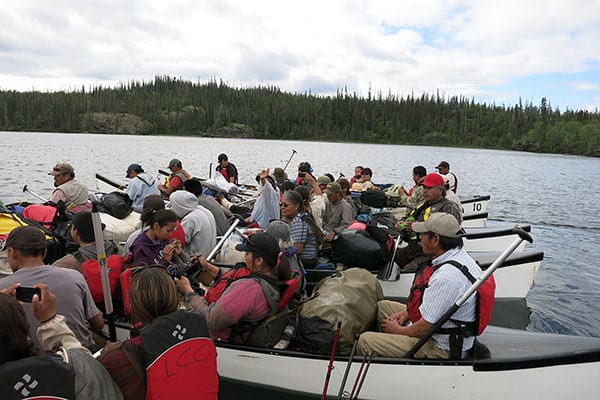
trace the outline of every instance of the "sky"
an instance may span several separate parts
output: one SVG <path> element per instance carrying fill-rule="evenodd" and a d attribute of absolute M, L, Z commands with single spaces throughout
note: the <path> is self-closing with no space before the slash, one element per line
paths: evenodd
<path fill-rule="evenodd" d="M 600 111 L 600 0 L 389 0 L 309 0 L 297 1 L 277 0 L 87 0 L 0 0 L 0 90 L 37 91 L 78 90 L 100 85 L 109 87 L 133 80 L 148 81 L 161 74 L 202 83 L 216 78 L 234 87 L 277 86 L 283 91 L 333 96 L 340 89 L 366 97 L 368 93 L 401 96 L 439 93 L 443 97 L 462 96 L 480 103 L 512 106 L 518 103 L 539 105 L 542 97 L 546 97 L 553 109 Z"/>

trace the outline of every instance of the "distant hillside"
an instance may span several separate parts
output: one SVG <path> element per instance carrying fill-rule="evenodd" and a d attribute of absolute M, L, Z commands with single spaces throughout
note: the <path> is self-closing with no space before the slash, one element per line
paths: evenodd
<path fill-rule="evenodd" d="M 110 133 L 234 137 L 339 141 L 472 147 L 600 156 L 600 114 L 586 111 L 555 111 L 544 97 L 538 105 L 520 103 L 513 106 L 501 106 L 475 103 L 472 99 L 425 94 L 400 98 L 392 94 L 370 93 L 366 97 L 340 90 L 335 96 L 317 96 L 310 93 L 285 93 L 275 87 L 234 88 L 213 80 L 205 83 L 195 83 L 168 77 L 157 77 L 151 82 L 129 82 L 117 88 L 98 87 L 72 92 L 30 92 L 0 91 L 0 130 Z"/>

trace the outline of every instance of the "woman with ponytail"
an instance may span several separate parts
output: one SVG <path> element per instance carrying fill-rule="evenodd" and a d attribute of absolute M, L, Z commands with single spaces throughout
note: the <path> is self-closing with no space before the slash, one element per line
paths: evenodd
<path fill-rule="evenodd" d="M 241 268 L 246 268 L 250 272 L 243 278 L 232 280 L 216 300 L 210 304 L 204 296 L 199 296 L 192 288 L 188 279 L 184 277 L 175 280 L 177 287 L 184 295 L 184 301 L 187 308 L 205 314 L 213 339 L 243 343 L 251 331 L 243 327 L 253 327 L 270 314 L 275 312 L 279 304 L 281 296 L 280 289 L 282 284 L 289 280 L 291 275 L 289 262 L 281 251 L 276 239 L 268 233 L 257 233 L 247 238 L 245 243 L 237 244 L 236 250 L 245 251 L 245 265 Z M 199 261 L 203 271 L 209 272 L 216 282 L 216 286 L 223 271 L 210 263 L 203 257 L 198 257 Z"/>

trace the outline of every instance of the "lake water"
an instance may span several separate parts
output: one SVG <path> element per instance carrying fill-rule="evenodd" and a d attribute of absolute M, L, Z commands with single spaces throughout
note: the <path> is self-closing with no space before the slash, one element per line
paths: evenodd
<path fill-rule="evenodd" d="M 545 255 L 535 286 L 531 289 L 527 300 L 532 312 L 529 330 L 596 336 L 600 336 L 600 272 L 598 264 L 600 233 L 600 159 L 570 156 L 473 149 L 411 146 L 203 138 L 81 134 L 29 133 L 0 132 L 0 148 L 4 181 L 0 188 L 0 199 L 6 203 L 22 200 L 37 201 L 32 195 L 22 192 L 25 184 L 33 191 L 48 198 L 53 188 L 52 178 L 46 174 L 57 161 L 68 161 L 74 166 L 78 179 L 93 189 L 95 172 L 122 181 L 128 164 L 139 161 L 147 172 L 156 173 L 159 168 L 165 169 L 171 157 L 182 159 L 184 168 L 195 176 L 208 177 L 210 163 L 215 163 L 219 153 L 225 152 L 240 171 L 240 182 L 251 182 L 261 168 L 283 167 L 294 153 L 287 172 L 292 174 L 300 161 L 310 161 L 317 175 L 329 172 L 337 178 L 341 172 L 350 178 L 356 165 L 369 166 L 374 172 L 373 181 L 377 183 L 400 183 L 410 185 L 412 166 L 424 165 L 431 173 L 440 160 L 447 160 L 459 178 L 459 195 L 491 194 L 489 208 L 490 224 L 505 223 L 531 224 L 534 242 L 531 246 L 544 251 Z"/>

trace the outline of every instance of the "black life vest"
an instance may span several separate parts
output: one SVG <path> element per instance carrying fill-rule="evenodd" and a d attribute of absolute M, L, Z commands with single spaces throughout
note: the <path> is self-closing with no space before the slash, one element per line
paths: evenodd
<path fill-rule="evenodd" d="M 0 366 L 0 394 L 3 399 L 42 399 L 75 400 L 75 373 L 73 367 L 62 360 L 60 356 L 52 354 L 39 355 L 5 363 Z"/>

